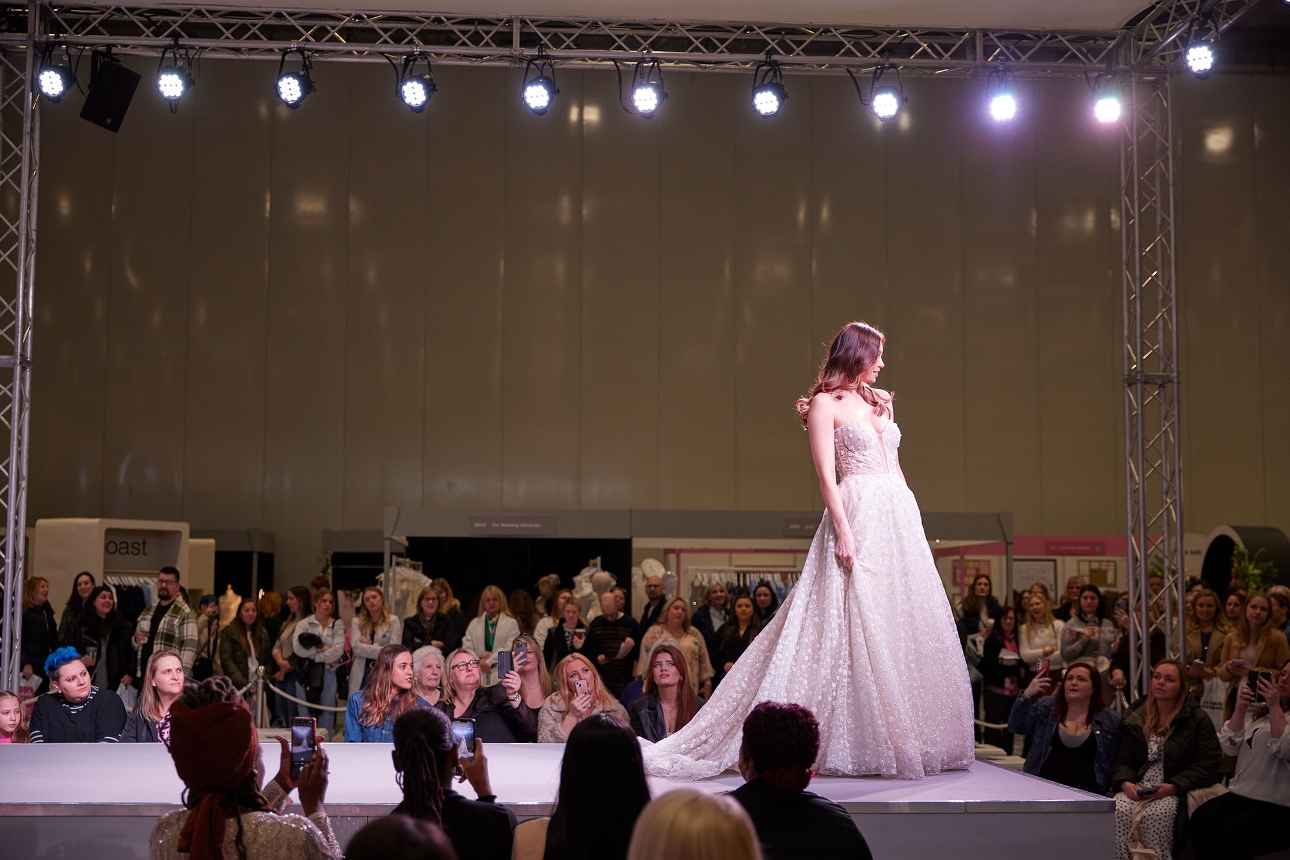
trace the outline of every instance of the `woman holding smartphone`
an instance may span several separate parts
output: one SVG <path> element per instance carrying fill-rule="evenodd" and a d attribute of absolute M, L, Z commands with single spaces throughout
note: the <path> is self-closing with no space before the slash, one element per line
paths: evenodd
<path fill-rule="evenodd" d="M 586 643 L 587 624 L 580 616 L 580 606 L 578 601 L 569 599 L 561 611 L 562 620 L 560 625 L 549 630 L 547 636 L 543 652 L 548 669 L 553 672 L 555 668 L 563 659 L 571 654 L 581 652 Z"/>
<path fill-rule="evenodd" d="M 1244 619 L 1224 640 L 1220 665 L 1217 671 L 1218 677 L 1229 684 L 1224 716 L 1230 717 L 1235 705 L 1236 692 L 1252 670 L 1277 674 L 1290 656 L 1290 647 L 1284 634 L 1270 623 L 1270 601 L 1264 592 L 1252 592 L 1246 598 Z"/>
<path fill-rule="evenodd" d="M 574 727 L 585 718 L 598 713 L 605 713 L 618 718 L 625 727 L 631 723 L 626 710 L 607 690 L 589 659 L 581 654 L 571 654 L 558 664 L 553 675 L 556 688 L 547 699 L 540 712 L 538 731 L 538 743 L 565 743 Z"/>
<path fill-rule="evenodd" d="M 474 653 L 463 648 L 453 652 L 447 659 L 446 696 L 437 707 L 454 720 L 474 720 L 476 724 L 476 737 L 491 743 L 515 743 L 525 736 L 535 736 L 537 731 L 537 713 L 526 704 L 520 692 L 522 679 L 512 668 L 498 685 L 484 686 L 481 682 L 482 674 L 480 661 Z M 508 658 L 499 662 L 511 662 L 511 654 L 509 650 L 497 656 Z"/>

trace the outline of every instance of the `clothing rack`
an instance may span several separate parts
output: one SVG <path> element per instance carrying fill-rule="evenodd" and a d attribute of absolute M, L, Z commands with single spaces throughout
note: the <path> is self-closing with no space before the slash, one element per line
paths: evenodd
<path fill-rule="evenodd" d="M 728 591 L 737 588 L 750 591 L 761 582 L 766 581 L 777 594 L 781 602 L 803 573 L 801 567 L 785 566 L 726 565 L 696 566 L 684 567 L 681 572 L 678 593 L 688 598 L 693 606 L 703 602 L 707 589 L 713 584 L 719 582 L 726 586 Z"/>
<path fill-rule="evenodd" d="M 103 582 L 112 589 L 114 600 L 118 610 L 133 626 L 145 607 L 153 604 L 158 573 L 154 571 L 132 571 L 115 570 L 104 572 Z"/>

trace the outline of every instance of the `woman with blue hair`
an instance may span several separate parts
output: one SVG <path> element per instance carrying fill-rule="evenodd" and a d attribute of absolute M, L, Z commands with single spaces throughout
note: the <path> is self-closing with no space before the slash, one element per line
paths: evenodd
<path fill-rule="evenodd" d="M 38 697 L 30 722 L 31 743 L 118 743 L 127 718 L 123 703 L 115 692 L 92 685 L 90 675 L 80 654 L 75 648 L 65 647 L 56 650 L 45 660 L 44 669 L 55 693 Z"/>

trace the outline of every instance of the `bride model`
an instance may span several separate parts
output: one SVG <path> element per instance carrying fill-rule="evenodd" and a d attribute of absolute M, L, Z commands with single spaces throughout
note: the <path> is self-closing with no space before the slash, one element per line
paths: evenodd
<path fill-rule="evenodd" d="M 945 592 L 926 541 L 916 500 L 904 481 L 897 457 L 901 434 L 894 420 L 891 394 L 873 387 L 882 368 L 883 334 L 865 323 L 852 321 L 835 336 L 811 394 L 796 405 L 805 424 L 826 510 L 797 584 L 766 628 L 755 638 L 703 708 L 683 729 L 644 750 L 645 766 L 651 775 L 690 779 L 715 776 L 737 763 L 743 718 L 761 701 L 793 702 L 809 707 L 820 721 L 821 741 L 816 770 L 825 775 L 881 775 L 910 779 L 969 766 L 974 757 L 973 709 L 969 679 Z"/>

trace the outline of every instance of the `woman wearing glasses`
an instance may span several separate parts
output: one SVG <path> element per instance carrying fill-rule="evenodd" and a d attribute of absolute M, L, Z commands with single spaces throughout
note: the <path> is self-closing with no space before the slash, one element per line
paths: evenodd
<path fill-rule="evenodd" d="M 480 660 L 473 652 L 459 648 L 447 658 L 446 696 L 437 706 L 452 719 L 474 719 L 476 737 L 488 743 L 516 743 L 519 738 L 536 736 L 538 713 L 526 704 L 520 692 L 521 679 L 518 673 L 512 671 L 498 685 L 482 686 Z"/>

